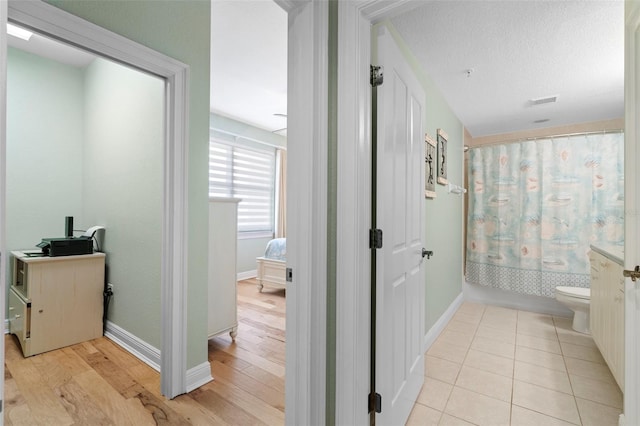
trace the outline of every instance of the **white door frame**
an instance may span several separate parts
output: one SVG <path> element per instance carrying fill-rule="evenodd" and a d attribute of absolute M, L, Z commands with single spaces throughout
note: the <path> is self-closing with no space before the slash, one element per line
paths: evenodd
<path fill-rule="evenodd" d="M 370 320 L 370 270 L 369 229 L 371 222 L 371 88 L 369 82 L 369 66 L 371 62 L 371 25 L 418 6 L 419 2 L 408 0 L 391 1 L 381 0 L 351 0 L 339 2 L 338 43 L 338 186 L 336 309 L 336 424 L 365 424 L 369 421 L 367 402 L 369 390 L 370 366 L 369 358 L 370 342 L 369 334 Z"/>
<path fill-rule="evenodd" d="M 6 153 L 7 93 L 7 36 L 6 29 L 8 10 L 7 1 L 0 1 L 0 317 L 3 321 L 5 317 L 6 283 L 6 276 L 8 257 L 6 250 Z M 4 361 L 5 347 L 3 338 L 0 343 L 0 377 L 4 377 Z M 0 380 L 0 400 L 4 401 L 4 380 Z M 4 425 L 4 403 L 0 415 L 0 425 Z"/>
<path fill-rule="evenodd" d="M 328 133 L 327 125 L 328 105 L 328 1 L 275 0 L 288 14 L 288 150 L 287 210 L 292 213 L 287 215 L 288 242 L 287 267 L 292 268 L 293 280 L 287 286 L 285 419 L 287 424 L 326 424 L 326 370 L 327 220 Z"/>
<path fill-rule="evenodd" d="M 631 269 L 640 264 L 640 240 L 638 236 L 640 232 L 640 173 L 637 168 L 640 163 L 640 122 L 637 116 L 640 112 L 638 104 L 640 97 L 640 57 L 637 53 L 640 48 L 640 3 L 627 1 L 625 5 L 625 167 L 625 269 Z M 640 286 L 626 278 L 625 283 L 625 379 L 623 424 L 632 425 L 640 424 L 640 408 L 638 404 L 640 397 Z"/>
<path fill-rule="evenodd" d="M 189 66 L 41 1 L 12 1 L 8 1 L 8 20 L 113 60 L 153 74 L 165 79 L 165 104 L 163 213 L 161 265 L 161 391 L 169 399 L 186 392 L 186 338 L 187 334 L 186 299 L 188 243 L 187 238 L 187 185 L 189 77 Z M 5 126 L 2 126 L 0 177 L 2 201 L 0 226 L 4 227 L 6 223 L 4 201 L 6 192 L 5 155 L 6 143 Z M 6 55 L 1 61 L 2 85 L 6 87 Z M 4 280 L 7 261 L 3 261 L 0 279 Z M 6 293 L 6 283 L 0 280 L 2 299 Z M 2 49 L 6 49 L 6 31 L 3 31 Z M 1 119 L 6 120 L 6 107 Z M 6 103 L 6 91 L 1 100 Z M 4 253 L 4 233 L 2 232 Z"/>

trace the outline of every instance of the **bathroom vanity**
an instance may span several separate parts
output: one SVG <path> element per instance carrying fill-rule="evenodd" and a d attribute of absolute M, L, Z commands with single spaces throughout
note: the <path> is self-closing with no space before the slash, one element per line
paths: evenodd
<path fill-rule="evenodd" d="M 591 251 L 589 255 L 591 267 L 591 302 L 590 325 L 593 338 L 610 369 L 621 390 L 624 390 L 624 296 L 623 257 L 622 247 L 614 246 L 605 247 L 591 245 Z"/>

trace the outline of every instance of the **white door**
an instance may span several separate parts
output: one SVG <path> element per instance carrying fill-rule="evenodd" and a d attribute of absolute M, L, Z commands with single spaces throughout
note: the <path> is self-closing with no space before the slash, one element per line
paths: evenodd
<path fill-rule="evenodd" d="M 382 397 L 382 407 L 375 423 L 386 425 L 403 425 L 408 417 L 423 383 L 424 367 L 422 344 L 424 333 L 424 274 L 421 255 L 423 230 L 422 223 L 424 146 L 423 113 L 424 93 L 414 74 L 400 52 L 398 47 L 386 29 L 380 27 L 378 35 L 377 59 L 373 64 L 383 66 L 384 82 L 377 89 L 377 159 L 377 227 L 383 230 L 383 246 L 377 254 L 376 329 L 376 391 Z"/>
<path fill-rule="evenodd" d="M 625 8 L 625 20 L 626 24 L 625 37 L 625 174 L 625 269 L 632 270 L 640 263 L 640 241 L 638 237 L 640 230 L 640 171 L 640 121 L 638 117 L 640 110 L 638 103 L 640 99 L 640 2 L 628 2 Z M 620 424 L 635 425 L 640 424 L 640 408 L 638 402 L 640 398 L 640 281 L 625 280 L 625 373 L 624 408 L 625 422 Z"/>

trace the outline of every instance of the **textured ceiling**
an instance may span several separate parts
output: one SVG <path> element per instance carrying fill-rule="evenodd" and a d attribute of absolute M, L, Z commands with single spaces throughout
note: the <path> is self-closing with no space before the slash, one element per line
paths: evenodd
<path fill-rule="evenodd" d="M 620 1 L 544 1 L 540 0 L 506 1 L 481 0 L 469 1 L 422 1 L 413 2 L 417 7 L 392 19 L 392 23 L 460 120 L 474 137 L 622 117 L 624 113 L 624 3 Z M 286 127 L 286 118 L 273 114 L 286 113 L 287 55 L 287 15 L 275 2 L 265 0 L 212 0 L 211 111 L 273 131 Z M 72 48 L 63 45 L 60 52 L 48 39 L 36 36 L 28 43 L 9 37 L 10 45 L 78 66 L 84 66 L 94 58 L 90 55 L 76 55 Z M 557 102 L 532 107 L 530 100 L 557 95 Z"/>
<path fill-rule="evenodd" d="M 392 23 L 460 120 L 474 137 L 531 129 L 624 117 L 624 3 L 620 1 L 499 1 L 479 0 L 475 1 L 424 1 L 416 8 L 392 19 Z M 530 100 L 556 95 L 558 102 L 532 106 Z M 535 120 L 549 120 L 536 125 Z"/>
<path fill-rule="evenodd" d="M 210 103 L 211 111 L 228 117 L 237 119 L 270 131 L 275 131 L 286 127 L 286 117 L 273 115 L 287 113 L 287 14 L 272 1 L 259 0 L 236 1 L 213 0 L 211 8 L 212 19 L 211 28 L 211 92 Z"/>

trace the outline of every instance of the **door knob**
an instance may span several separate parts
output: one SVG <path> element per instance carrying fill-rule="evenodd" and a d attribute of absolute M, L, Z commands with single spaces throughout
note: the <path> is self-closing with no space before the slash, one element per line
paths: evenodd
<path fill-rule="evenodd" d="M 640 266 L 636 266 L 634 270 L 624 270 L 623 272 L 623 276 L 626 277 L 630 277 L 633 282 L 635 282 L 639 277 L 640 279 Z"/>
<path fill-rule="evenodd" d="M 424 248 L 422 248 L 422 257 L 424 258 L 426 255 L 427 259 L 431 259 L 429 258 L 434 255 L 434 254 L 432 250 L 427 250 Z"/>

